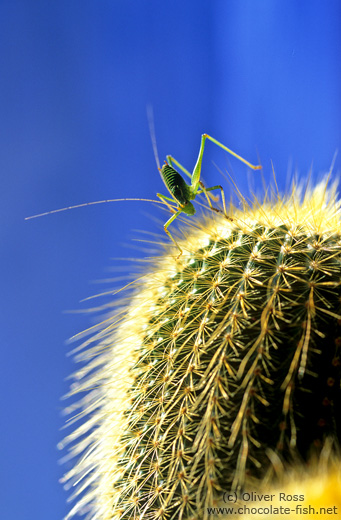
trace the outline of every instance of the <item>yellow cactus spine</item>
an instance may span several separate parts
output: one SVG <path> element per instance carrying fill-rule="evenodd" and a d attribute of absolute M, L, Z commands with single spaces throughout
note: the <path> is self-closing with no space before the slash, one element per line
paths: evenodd
<path fill-rule="evenodd" d="M 209 519 L 208 508 L 218 504 L 224 492 L 231 490 L 240 491 L 269 481 L 281 466 L 283 471 L 297 460 L 307 461 L 328 442 L 332 452 L 339 444 L 341 436 L 340 401 L 340 372 L 341 318 L 340 305 L 341 243 L 340 204 L 336 198 L 336 186 L 327 186 L 327 181 L 304 193 L 294 187 L 290 196 L 248 204 L 243 200 L 244 210 L 230 207 L 231 221 L 216 213 L 195 221 L 183 231 L 184 237 L 179 243 L 184 253 L 177 262 L 171 247 L 155 259 L 154 265 L 139 278 L 117 314 L 106 321 L 79 359 L 88 362 L 76 373 L 72 393 L 87 392 L 79 404 L 81 417 L 89 418 L 64 441 L 80 459 L 64 479 L 69 485 L 77 483 L 77 501 L 70 515 L 87 510 L 87 519 L 106 520 Z"/>

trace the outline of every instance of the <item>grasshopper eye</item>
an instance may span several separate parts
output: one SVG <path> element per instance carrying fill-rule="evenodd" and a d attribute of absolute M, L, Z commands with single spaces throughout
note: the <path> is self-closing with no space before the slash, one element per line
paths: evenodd
<path fill-rule="evenodd" d="M 188 215 L 194 215 L 196 211 L 194 205 L 190 202 L 188 202 L 183 208 L 184 213 L 186 213 Z"/>

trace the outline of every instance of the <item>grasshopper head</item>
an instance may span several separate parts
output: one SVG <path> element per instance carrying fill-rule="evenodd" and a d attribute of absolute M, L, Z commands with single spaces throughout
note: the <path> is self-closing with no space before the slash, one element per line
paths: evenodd
<path fill-rule="evenodd" d="M 195 209 L 192 203 L 191 202 L 187 202 L 182 208 L 183 212 L 187 214 L 188 215 L 194 215 L 195 213 Z"/>

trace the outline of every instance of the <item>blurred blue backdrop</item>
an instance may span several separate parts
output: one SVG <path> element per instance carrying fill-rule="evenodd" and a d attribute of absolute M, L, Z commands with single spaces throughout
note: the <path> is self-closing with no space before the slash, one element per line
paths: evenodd
<path fill-rule="evenodd" d="M 93 206 L 25 222 L 23 217 L 64 206 L 114 197 L 154 197 L 157 190 L 166 193 L 154 162 L 145 105 L 153 104 L 157 140 L 161 161 L 169 152 L 191 170 L 194 166 L 202 133 L 206 131 L 254 163 L 261 159 L 266 183 L 270 180 L 272 160 L 280 189 L 285 190 L 289 172 L 305 176 L 313 164 L 313 179 L 329 168 L 341 138 L 340 75 L 341 3 L 337 0 L 320 1 L 270 0 L 159 1 L 91 0 L 1 0 L 0 9 L 1 79 L 0 83 L 1 131 L 1 270 L 2 274 L 1 323 L 2 374 L 0 379 L 2 399 L 0 517 L 7 520 L 60 520 L 68 512 L 67 495 L 58 482 L 65 470 L 56 463 L 61 456 L 55 447 L 64 435 L 61 397 L 68 389 L 66 378 L 75 368 L 64 340 L 93 323 L 91 315 L 63 314 L 64 310 L 81 308 L 79 300 L 109 287 L 88 282 L 117 275 L 108 268 L 125 266 L 122 257 L 142 257 L 147 254 L 133 238 L 142 236 L 136 229 L 162 234 L 161 225 L 152 218 L 164 219 L 166 215 L 150 204 L 130 202 Z M 209 142 L 204 160 L 204 177 L 208 185 L 224 182 L 212 162 L 232 172 L 244 194 L 250 183 L 256 188 L 255 175 Z M 334 176 L 341 163 L 337 157 Z"/>

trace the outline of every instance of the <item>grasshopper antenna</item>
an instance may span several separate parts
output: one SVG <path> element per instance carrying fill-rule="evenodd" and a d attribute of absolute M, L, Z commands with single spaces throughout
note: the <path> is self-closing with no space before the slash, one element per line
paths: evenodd
<path fill-rule="evenodd" d="M 90 202 L 61 208 L 59 209 L 49 211 L 31 216 L 25 218 L 25 220 L 28 220 L 60 212 L 78 208 L 92 205 L 112 202 L 127 201 L 139 201 L 152 202 L 169 206 L 171 206 L 164 201 L 151 199 L 135 198 L 121 198 L 117 199 L 113 199 Z M 147 114 L 148 122 L 154 155 L 157 167 L 160 172 L 161 170 L 160 163 L 158 154 L 155 131 L 153 109 L 150 103 L 147 107 Z"/>
<path fill-rule="evenodd" d="M 140 201 L 151 202 L 166 205 L 166 203 L 162 201 L 158 200 L 138 198 L 121 198 L 117 199 L 111 199 L 91 202 L 70 206 L 54 210 L 49 211 L 31 216 L 25 218 L 25 220 L 28 220 L 60 212 L 82 207 L 98 204 L 114 202 L 125 201 Z"/>
<path fill-rule="evenodd" d="M 161 170 L 157 147 L 155 130 L 154 119 L 153 109 L 151 104 L 147 105 L 147 116 L 150 134 L 153 150 L 154 155 L 156 164 L 159 171 Z"/>

